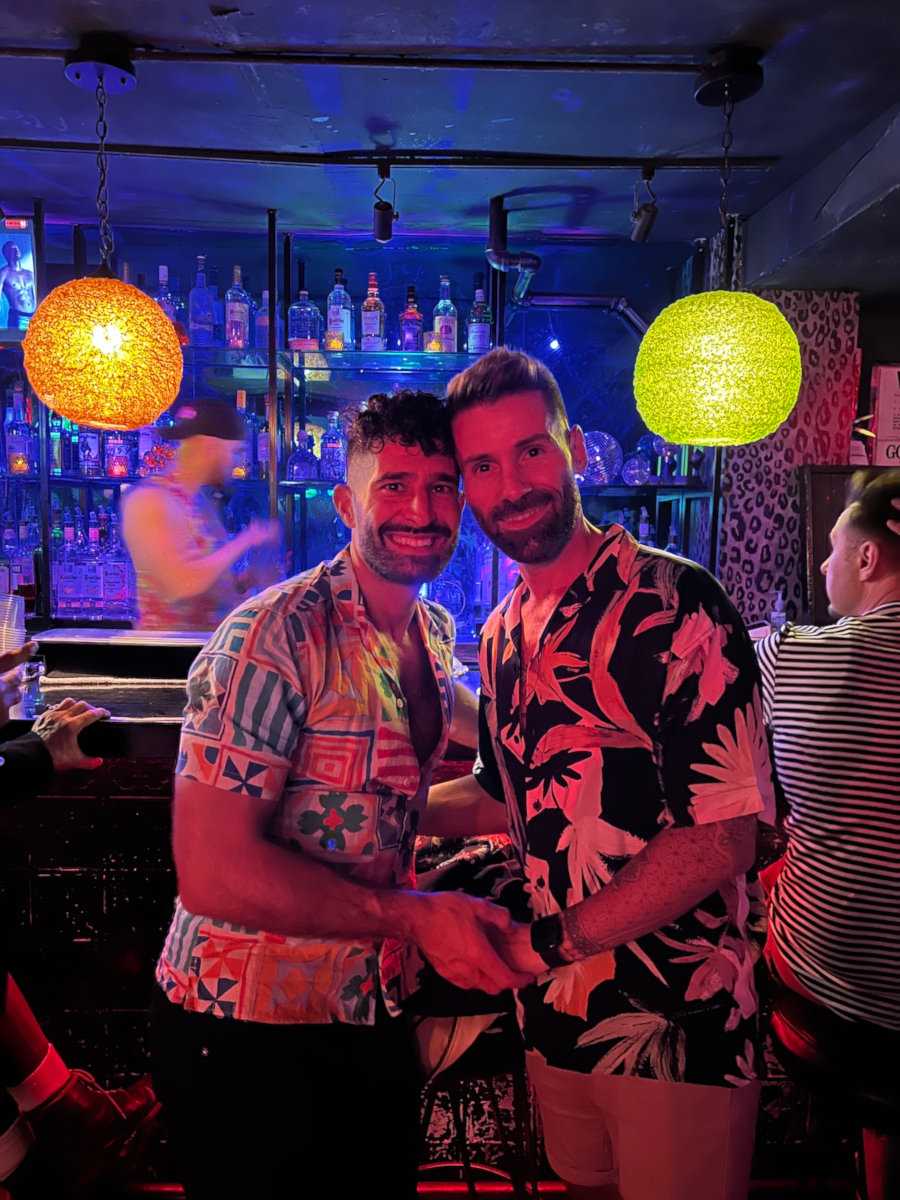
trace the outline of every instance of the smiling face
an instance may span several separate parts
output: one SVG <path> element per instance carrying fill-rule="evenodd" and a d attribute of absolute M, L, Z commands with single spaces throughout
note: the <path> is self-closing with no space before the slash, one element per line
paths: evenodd
<path fill-rule="evenodd" d="M 518 563 L 546 563 L 555 559 L 569 542 L 582 511 L 574 475 L 584 469 L 586 460 L 582 430 L 562 428 L 560 420 L 550 413 L 540 390 L 508 393 L 493 401 L 465 409 L 453 419 L 453 437 L 463 476 L 465 497 L 483 531 L 501 550 Z"/>
<path fill-rule="evenodd" d="M 434 579 L 447 565 L 456 545 L 463 501 L 458 488 L 458 475 L 454 459 L 446 454 L 425 455 L 418 446 L 407 447 L 396 441 L 386 440 L 380 451 L 354 454 L 349 465 L 348 484 L 337 486 L 334 496 L 335 506 L 342 520 L 352 529 L 352 542 L 365 563 L 377 574 L 389 582 L 412 586 Z"/>

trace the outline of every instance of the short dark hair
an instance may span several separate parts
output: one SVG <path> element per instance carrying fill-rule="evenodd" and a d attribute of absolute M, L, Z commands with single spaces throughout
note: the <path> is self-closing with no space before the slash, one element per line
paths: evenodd
<path fill-rule="evenodd" d="M 364 407 L 355 413 L 348 430 L 348 462 L 355 456 L 367 452 L 378 454 L 387 441 L 395 441 L 406 447 L 418 446 L 425 455 L 443 454 L 454 457 L 446 404 L 433 393 L 404 389 L 389 393 L 380 393 L 370 396 Z"/>
<path fill-rule="evenodd" d="M 511 393 L 527 391 L 539 391 L 543 396 L 548 412 L 564 429 L 568 428 L 568 418 L 558 384 L 551 371 L 539 360 L 523 352 L 499 347 L 485 355 L 450 380 L 447 392 L 447 402 L 451 421 L 460 413 L 477 405 L 490 404 Z"/>
<path fill-rule="evenodd" d="M 850 511 L 848 523 L 858 534 L 877 541 L 887 552 L 892 563 L 900 570 L 900 537 L 887 527 L 887 520 L 900 520 L 900 512 L 892 506 L 894 500 L 900 501 L 900 469 L 878 470 L 869 468 L 855 472 L 851 479 L 848 491 L 847 504 Z"/>

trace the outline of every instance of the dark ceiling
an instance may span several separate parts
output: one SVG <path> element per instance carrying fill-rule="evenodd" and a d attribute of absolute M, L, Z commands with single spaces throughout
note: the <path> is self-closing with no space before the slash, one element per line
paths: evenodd
<path fill-rule="evenodd" d="M 763 47 L 766 82 L 761 93 L 736 109 L 734 151 L 745 156 L 778 156 L 775 167 L 736 172 L 730 207 L 751 214 L 899 98 L 900 7 L 877 0 L 822 4 L 783 0 L 609 0 L 604 4 L 523 0 L 416 0 L 289 4 L 268 0 L 212 5 L 195 0 L 95 0 L 81 4 L 44 0 L 12 5 L 6 0 L 0 31 L 0 47 L 67 48 L 85 31 L 103 29 L 127 35 L 135 44 L 182 50 L 292 49 L 517 57 L 664 54 L 699 60 L 717 43 L 743 41 Z M 484 150 L 611 156 L 715 156 L 720 145 L 721 115 L 694 103 L 691 74 L 586 73 L 265 65 L 203 64 L 140 61 L 137 91 L 110 100 L 110 140 L 125 143 L 318 152 L 377 148 Z M 311 231 L 369 231 L 375 170 L 348 166 L 304 167 L 116 157 L 111 176 L 112 215 L 119 224 L 245 229 L 263 221 L 265 207 L 277 207 L 284 226 Z M 485 232 L 488 197 L 508 192 L 512 235 L 627 236 L 634 171 L 471 168 L 397 169 L 399 230 L 479 236 Z M 1 138 L 90 142 L 94 136 L 94 98 L 66 83 L 59 58 L 2 58 Z M 0 201 L 11 209 L 42 196 L 52 221 L 92 220 L 96 164 L 87 153 L 0 149 Z M 660 171 L 655 184 L 661 207 L 654 239 L 680 242 L 715 230 L 718 172 Z"/>

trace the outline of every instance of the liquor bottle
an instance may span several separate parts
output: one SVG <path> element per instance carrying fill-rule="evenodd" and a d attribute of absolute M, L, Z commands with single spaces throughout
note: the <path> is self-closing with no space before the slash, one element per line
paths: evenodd
<path fill-rule="evenodd" d="M 63 533 L 61 509 L 58 496 L 54 493 L 51 498 L 50 531 L 50 571 L 51 593 L 51 610 L 54 614 L 57 610 L 58 598 L 58 578 L 63 546 Z"/>
<path fill-rule="evenodd" d="M 337 410 L 329 413 L 329 423 L 321 439 L 320 476 L 323 480 L 342 482 L 346 480 L 347 456 L 347 442 Z"/>
<path fill-rule="evenodd" d="M 122 478 L 132 474 L 131 465 L 130 442 L 125 434 L 116 430 L 106 431 L 104 439 L 104 474 L 110 478 Z"/>
<path fill-rule="evenodd" d="M 210 346 L 214 344 L 215 317 L 213 296 L 207 282 L 206 269 L 206 257 L 198 254 L 195 281 L 189 295 L 189 328 L 190 344 L 197 346 Z"/>
<path fill-rule="evenodd" d="M 81 554 L 77 541 L 76 527 L 71 510 L 66 508 L 63 517 L 63 544 L 57 579 L 57 615 L 65 619 L 78 620 L 82 611 L 82 587 Z"/>
<path fill-rule="evenodd" d="M 249 479 L 254 477 L 252 461 L 252 449 L 254 432 L 252 416 L 247 412 L 247 392 L 243 389 L 237 389 L 235 402 L 237 412 L 241 417 L 246 430 L 244 445 L 232 468 L 232 477 L 239 479 Z"/>
<path fill-rule="evenodd" d="M 410 284 L 407 288 L 407 300 L 406 307 L 400 318 L 400 334 L 401 350 L 405 351 L 418 352 L 423 349 L 423 330 L 424 318 L 417 305 L 416 288 Z"/>
<path fill-rule="evenodd" d="M 385 347 L 385 307 L 378 294 L 377 273 L 369 272 L 367 296 L 361 307 L 361 350 L 371 352 L 383 351 Z"/>
<path fill-rule="evenodd" d="M 98 477 L 102 472 L 100 431 L 87 427 L 83 427 L 80 431 L 79 447 L 80 451 L 80 473 L 86 477 Z"/>
<path fill-rule="evenodd" d="M 34 555 L 40 544 L 40 535 L 36 512 L 33 503 L 23 505 L 18 524 L 18 543 L 17 560 L 11 571 L 13 579 L 11 590 L 15 591 L 23 587 L 33 587 L 35 580 Z"/>
<path fill-rule="evenodd" d="M 212 265 L 208 268 L 209 290 L 213 305 L 214 329 L 213 344 L 217 346 L 223 346 L 225 341 L 225 308 L 224 301 L 220 293 L 218 266 Z"/>
<path fill-rule="evenodd" d="M 235 265 L 233 269 L 233 281 L 225 295 L 225 344 L 229 349 L 244 350 L 249 347 L 250 335 L 250 298 L 242 284 L 242 274 L 240 265 Z"/>
<path fill-rule="evenodd" d="M 255 348 L 264 353 L 268 350 L 269 311 L 269 293 L 267 288 L 262 291 L 262 302 L 254 317 L 255 331 Z M 283 327 L 283 321 L 280 314 L 277 314 L 277 321 L 276 348 L 282 348 L 284 344 Z"/>
<path fill-rule="evenodd" d="M 336 268 L 334 286 L 327 299 L 327 326 L 326 349 L 333 350 L 351 351 L 355 349 L 353 310 L 351 299 L 345 285 L 344 274 L 342 268 Z"/>
<path fill-rule="evenodd" d="M 109 515 L 109 529 L 108 542 L 103 554 L 102 565 L 102 608 L 103 616 L 108 619 L 128 619 L 132 614 L 135 590 L 132 564 L 121 539 L 118 516 L 114 512 Z"/>
<path fill-rule="evenodd" d="M 484 282 L 484 275 L 480 273 L 476 275 L 474 301 L 469 313 L 467 321 L 467 349 L 470 354 L 483 354 L 491 349 L 491 335 L 492 313 L 485 299 Z"/>
<path fill-rule="evenodd" d="M 65 448 L 66 452 L 64 459 L 64 470 L 66 474 L 79 475 L 81 467 L 80 440 L 80 427 L 67 419 L 64 419 L 64 427 L 68 435 L 68 444 Z"/>
<path fill-rule="evenodd" d="M 316 480 L 320 478 L 320 462 L 315 453 L 315 436 L 304 431 L 300 433 L 299 446 L 291 455 L 287 464 L 287 478 L 292 481 L 299 481 Z"/>
<path fill-rule="evenodd" d="M 65 473 L 66 464 L 70 459 L 69 444 L 69 434 L 66 427 L 67 423 L 58 413 L 51 411 L 49 415 L 49 434 L 50 440 L 49 453 L 50 475 L 59 476 Z"/>
<path fill-rule="evenodd" d="M 9 475 L 20 475 L 36 473 L 37 467 L 36 457 L 37 441 L 34 428 L 28 419 L 23 384 L 18 382 L 14 384 L 11 410 L 6 428 L 6 464 Z"/>
<path fill-rule="evenodd" d="M 0 541 L 0 595 L 9 594 L 14 591 L 12 576 L 13 563 L 17 546 L 12 514 L 7 512 L 3 525 L 2 537 Z"/>
<path fill-rule="evenodd" d="M 180 326 L 182 330 L 186 331 L 188 322 L 188 306 L 187 301 L 180 287 L 180 278 L 172 275 L 171 279 L 170 288 L 174 310 L 174 320 L 176 324 Z"/>
<path fill-rule="evenodd" d="M 97 513 L 99 533 L 99 541 L 101 552 L 108 546 L 111 510 L 102 504 L 98 506 Z"/>
<path fill-rule="evenodd" d="M 457 311 L 450 297 L 450 284 L 448 276 L 442 275 L 440 279 L 440 298 L 434 309 L 434 330 L 441 343 L 442 353 L 457 353 Z"/>
<path fill-rule="evenodd" d="M 298 298 L 289 308 L 288 319 L 288 346 L 291 350 L 308 351 L 316 351 L 320 350 L 322 331 L 322 316 L 317 306 L 309 298 L 307 290 L 301 289 Z"/>
<path fill-rule="evenodd" d="M 99 620 L 102 616 L 103 604 L 102 563 L 99 539 L 99 525 L 96 511 L 89 512 L 86 544 L 82 556 L 81 570 L 82 578 L 82 589 L 83 617 L 89 620 Z"/>
<path fill-rule="evenodd" d="M 168 265 L 160 264 L 158 268 L 158 286 L 153 298 L 173 323 L 176 319 L 175 299 L 170 289 L 169 280 Z"/>

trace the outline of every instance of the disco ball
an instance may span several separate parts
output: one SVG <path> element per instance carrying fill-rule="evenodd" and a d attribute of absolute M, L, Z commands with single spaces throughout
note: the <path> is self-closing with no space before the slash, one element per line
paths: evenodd
<path fill-rule="evenodd" d="M 584 437 L 587 454 L 587 462 L 582 478 L 587 484 L 603 485 L 610 484 L 620 473 L 623 463 L 623 453 L 620 445 L 612 435 L 601 431 L 587 432 Z"/>
<path fill-rule="evenodd" d="M 650 460 L 662 454 L 666 443 L 665 439 L 659 435 L 651 433 L 646 433 L 639 440 L 636 446 L 636 453 Z"/>
<path fill-rule="evenodd" d="M 639 453 L 629 457 L 624 463 L 621 471 L 623 482 L 629 486 L 641 486 L 647 483 L 651 474 L 651 464 L 643 454 Z"/>

